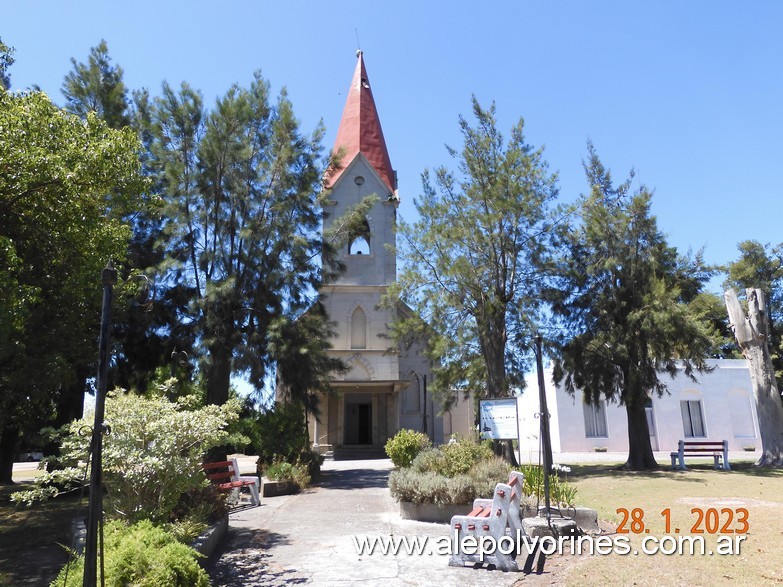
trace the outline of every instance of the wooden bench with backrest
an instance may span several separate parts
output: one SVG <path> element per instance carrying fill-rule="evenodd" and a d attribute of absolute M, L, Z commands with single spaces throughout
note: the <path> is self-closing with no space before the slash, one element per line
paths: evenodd
<path fill-rule="evenodd" d="M 247 487 L 250 492 L 252 505 L 260 505 L 258 478 L 253 476 L 241 476 L 239 472 L 239 468 L 236 458 L 226 461 L 206 463 L 201 463 L 207 478 L 221 490 L 226 491 L 241 491 L 242 487 Z"/>
<path fill-rule="evenodd" d="M 686 470 L 685 463 L 685 457 L 712 457 L 714 461 L 714 469 L 731 470 L 728 455 L 728 441 L 690 441 L 680 440 L 678 444 L 678 451 L 670 453 L 672 468 L 677 468 L 680 470 Z"/>

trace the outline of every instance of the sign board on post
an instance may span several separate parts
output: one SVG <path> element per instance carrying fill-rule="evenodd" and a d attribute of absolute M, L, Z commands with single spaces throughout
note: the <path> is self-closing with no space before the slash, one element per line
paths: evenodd
<path fill-rule="evenodd" d="M 509 398 L 507 399 L 498 399 L 480 400 L 479 404 L 480 416 L 480 438 L 485 439 L 501 440 L 510 439 L 518 439 L 519 429 L 517 415 L 517 398 Z"/>

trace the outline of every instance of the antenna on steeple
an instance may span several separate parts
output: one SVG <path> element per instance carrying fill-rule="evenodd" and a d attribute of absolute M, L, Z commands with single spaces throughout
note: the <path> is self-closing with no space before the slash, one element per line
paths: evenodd
<path fill-rule="evenodd" d="M 361 51 L 360 43 L 359 41 L 358 28 L 355 27 L 355 31 L 357 43 L 357 57 Z"/>

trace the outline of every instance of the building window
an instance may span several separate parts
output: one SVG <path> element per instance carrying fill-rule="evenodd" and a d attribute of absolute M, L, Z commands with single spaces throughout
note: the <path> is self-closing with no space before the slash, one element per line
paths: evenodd
<path fill-rule="evenodd" d="M 734 436 L 736 438 L 755 438 L 755 430 L 749 394 L 741 390 L 734 390 L 729 393 L 729 409 Z"/>
<path fill-rule="evenodd" d="M 687 438 L 706 437 L 701 405 L 701 400 L 683 400 L 680 402 L 683 425 L 684 435 Z"/>
<path fill-rule="evenodd" d="M 366 316 L 361 307 L 357 307 L 354 311 L 351 318 L 351 349 L 366 349 Z"/>
<path fill-rule="evenodd" d="M 403 392 L 403 411 L 406 413 L 421 413 L 421 384 L 418 376 L 414 375 L 411 382 Z"/>
<path fill-rule="evenodd" d="M 349 255 L 366 255 L 370 254 L 370 231 L 369 224 L 365 218 L 360 225 L 351 236 L 349 243 Z"/>
<path fill-rule="evenodd" d="M 583 409 L 585 426 L 586 438 L 604 438 L 608 437 L 605 402 L 603 400 L 599 400 L 596 404 L 583 404 Z"/>

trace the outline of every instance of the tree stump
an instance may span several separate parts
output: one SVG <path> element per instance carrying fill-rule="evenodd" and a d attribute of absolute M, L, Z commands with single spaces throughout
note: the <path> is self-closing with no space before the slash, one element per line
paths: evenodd
<path fill-rule="evenodd" d="M 723 293 L 731 325 L 743 355 L 748 361 L 762 444 L 762 453 L 757 465 L 783 467 L 783 404 L 776 382 L 768 346 L 768 336 L 769 330 L 764 293 L 759 288 L 748 288 L 746 292 L 748 307 L 748 315 L 746 316 L 735 291 L 730 288 Z"/>

